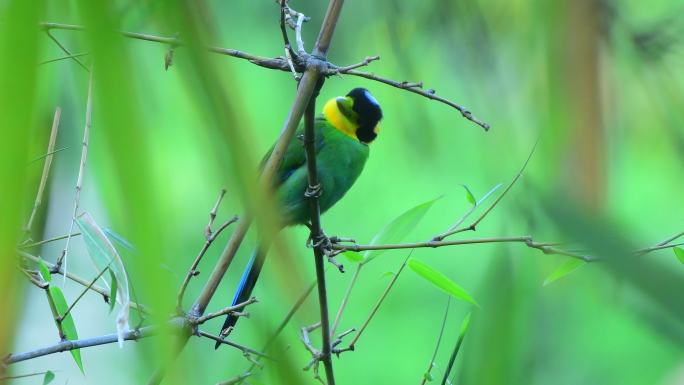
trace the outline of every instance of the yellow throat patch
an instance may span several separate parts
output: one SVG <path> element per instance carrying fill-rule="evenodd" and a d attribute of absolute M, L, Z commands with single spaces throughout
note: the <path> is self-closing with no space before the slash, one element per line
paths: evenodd
<path fill-rule="evenodd" d="M 332 126 L 346 135 L 353 138 L 353 139 L 358 140 L 356 134 L 356 130 L 358 127 L 358 125 L 349 120 L 340 110 L 338 106 L 335 97 L 326 102 L 323 108 L 323 113 L 326 119 Z"/>

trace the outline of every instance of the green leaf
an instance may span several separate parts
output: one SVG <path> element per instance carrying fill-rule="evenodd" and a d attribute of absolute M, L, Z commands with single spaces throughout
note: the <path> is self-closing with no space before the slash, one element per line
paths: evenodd
<path fill-rule="evenodd" d="M 49 269 L 45 263 L 41 258 L 39 261 L 38 265 L 40 273 L 43 279 L 47 282 L 51 282 L 52 278 L 51 274 Z"/>
<path fill-rule="evenodd" d="M 44 378 L 43 381 L 43 385 L 47 385 L 51 383 L 54 379 L 55 378 L 55 374 L 51 371 L 47 370 L 49 371 L 45 372 Z"/>
<path fill-rule="evenodd" d="M 56 309 L 57 313 L 61 318 L 63 314 L 65 314 L 69 306 L 67 303 L 63 293 L 59 287 L 51 285 L 48 290 Z M 65 336 L 69 340 L 78 340 L 78 335 L 71 312 L 68 313 L 61 322 L 61 326 Z M 70 351 L 77 365 L 83 374 L 84 370 L 79 349 L 75 349 Z"/>
<path fill-rule="evenodd" d="M 396 243 L 402 241 L 419 223 L 431 207 L 440 198 L 436 198 L 418 205 L 408 210 L 396 218 L 388 224 L 371 240 L 370 244 L 374 245 Z M 366 264 L 386 251 L 387 250 L 367 250 L 364 255 L 365 259 L 362 263 Z"/>
<path fill-rule="evenodd" d="M 465 186 L 465 184 L 461 186 L 463 186 L 466 192 L 466 198 L 470 204 L 471 203 L 474 207 L 475 206 L 477 205 L 477 201 L 474 196 L 466 184 Z"/>
<path fill-rule="evenodd" d="M 423 262 L 412 257 L 408 262 L 409 268 L 441 290 L 454 297 L 473 304 L 479 307 L 479 306 L 472 296 L 457 284 L 440 272 Z"/>
<path fill-rule="evenodd" d="M 387 271 L 383 273 L 380 275 L 380 279 L 381 278 L 391 277 L 395 275 L 395 273 L 391 271 Z"/>
<path fill-rule="evenodd" d="M 364 258 L 360 253 L 353 251 L 348 250 L 344 252 L 343 251 L 342 255 L 351 262 L 354 263 L 358 263 L 362 262 Z"/>
<path fill-rule="evenodd" d="M 109 296 L 109 309 L 110 313 L 112 312 L 116 304 L 117 293 L 118 287 L 118 282 L 115 275 L 114 274 L 110 268 L 109 271 L 111 283 L 111 286 Z"/>
<path fill-rule="evenodd" d="M 432 382 L 434 378 L 430 372 L 425 372 L 423 376 L 427 383 L 428 382 Z"/>
<path fill-rule="evenodd" d="M 544 281 L 543 286 L 545 286 L 553 282 L 570 274 L 581 267 L 587 262 L 580 259 L 570 258 L 553 271 Z"/>
<path fill-rule="evenodd" d="M 679 247 L 674 247 L 673 250 L 677 259 L 678 259 L 680 263 L 684 264 L 684 249 L 683 249 Z"/>
<path fill-rule="evenodd" d="M 89 255 L 99 272 L 108 268 L 112 274 L 108 277 L 115 279 L 108 281 L 103 277 L 108 287 L 112 288 L 116 285 L 116 290 L 119 300 L 122 305 L 117 315 L 116 325 L 120 348 L 123 344 L 123 333 L 128 330 L 129 317 L 130 299 L 128 280 L 125 268 L 122 259 L 104 232 L 91 217 L 89 213 L 86 212 L 77 218 L 76 222 L 80 229 Z M 116 301 L 110 301 L 110 307 L 115 305 Z"/>

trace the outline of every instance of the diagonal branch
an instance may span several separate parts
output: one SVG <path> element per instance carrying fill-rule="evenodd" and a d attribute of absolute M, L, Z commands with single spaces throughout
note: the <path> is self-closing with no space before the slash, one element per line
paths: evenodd
<path fill-rule="evenodd" d="M 61 108 L 57 107 L 55 111 L 48 144 L 47 153 L 45 158 L 44 165 L 38 189 L 32 211 L 26 224 L 24 230 L 27 235 L 30 235 L 34 219 L 37 211 L 41 204 L 48 178 L 52 162 L 56 140 L 59 128 L 61 113 Z"/>

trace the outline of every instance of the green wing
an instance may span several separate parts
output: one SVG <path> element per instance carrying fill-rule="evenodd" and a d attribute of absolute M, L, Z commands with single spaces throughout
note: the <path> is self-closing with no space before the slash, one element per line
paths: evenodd
<path fill-rule="evenodd" d="M 306 156 L 303 144 L 304 132 L 304 127 L 301 123 L 296 132 L 294 137 L 287 148 L 282 162 L 276 175 L 275 186 L 279 186 L 298 169 L 302 167 L 306 167 Z M 322 126 L 327 123 L 323 117 L 318 117 L 315 122 L 316 134 L 316 153 L 324 146 L 324 139 L 322 133 Z M 262 160 L 259 167 L 261 172 L 273 150 L 272 146 L 265 155 Z"/>

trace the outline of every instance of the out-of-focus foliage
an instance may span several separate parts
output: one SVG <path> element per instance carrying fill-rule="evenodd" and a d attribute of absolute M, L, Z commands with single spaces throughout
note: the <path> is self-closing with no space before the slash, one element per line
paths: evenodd
<path fill-rule="evenodd" d="M 441 379 L 466 314 L 473 314 L 452 372 L 457 384 L 677 384 L 684 378 L 684 308 L 681 303 L 682 265 L 667 249 L 636 257 L 632 253 L 684 230 L 684 109 L 684 21 L 681 1 L 593 0 L 411 0 L 346 1 L 328 56 L 337 65 L 353 64 L 372 54 L 382 56 L 366 70 L 401 81 L 422 81 L 440 95 L 463 104 L 493 128 L 487 133 L 444 105 L 381 84 L 349 76 L 330 77 L 320 94 L 324 100 L 359 86 L 368 88 L 382 104 L 385 119 L 365 170 L 352 190 L 322 218 L 326 233 L 353 238 L 364 244 L 407 208 L 439 196 L 404 241 L 426 241 L 447 229 L 498 183 L 508 183 L 518 171 L 538 137 L 538 148 L 522 178 L 474 232 L 457 233 L 454 238 L 532 235 L 536 241 L 561 242 L 601 258 L 543 288 L 544 281 L 570 271 L 564 256 L 547 255 L 519 244 L 482 244 L 417 250 L 412 254 L 470 291 L 481 307 L 454 300 L 431 377 Z M 238 49 L 266 57 L 284 53 L 278 23 L 278 6 L 272 1 L 18 1 L 0 0 L 0 299 L 0 353 L 27 351 L 59 342 L 44 295 L 17 271 L 15 249 L 35 196 L 43 162 L 28 162 L 44 154 L 55 107 L 63 107 L 56 152 L 45 201 L 31 237 L 36 241 L 66 234 L 72 217 L 90 72 L 93 78 L 93 122 L 80 207 L 136 247 L 122 254 L 134 300 L 152 307 L 156 322 L 172 314 L 177 289 L 202 244 L 208 214 L 221 187 L 229 190 L 216 223 L 261 202 L 253 184 L 258 160 L 278 136 L 297 87 L 290 73 L 262 69 L 243 60 L 204 52 L 204 44 Z M 420 383 L 431 358 L 444 310 L 442 294 L 416 274 L 403 273 L 354 349 L 334 359 L 338 384 Z M 259 350 L 315 275 L 305 227 L 284 230 L 287 247 L 273 251 L 254 294 L 259 298 L 230 339 Z M 82 350 L 84 376 L 66 352 L 12 365 L 11 374 L 53 371 L 56 383 L 83 384 L 144 383 L 174 346 L 174 339 L 158 337 Z M 251 366 L 240 351 L 224 347 L 214 352 L 213 341 L 192 337 L 168 374 L 168 384 L 212 384 L 232 378 Z M 314 293 L 268 354 L 279 357 L 277 364 L 266 359 L 253 384 L 317 384 L 309 373 L 299 371 L 311 359 L 297 338 L 301 327 L 319 321 Z M 381 273 L 398 267 L 410 251 L 389 251 L 366 267 L 353 292 L 338 331 L 360 326 L 388 284 Z M 99 295 L 87 294 L 72 311 L 81 338 L 113 333 L 115 317 Z M 228 305 L 255 238 L 250 233 L 208 309 L 213 312 Z M 184 304 L 186 310 L 199 293 L 231 231 L 219 237 L 189 285 Z M 291 1 L 291 6 L 312 18 L 304 27 L 303 39 L 310 50 L 325 12 L 325 2 Z M 83 239 L 76 235 L 69 246 L 69 270 L 84 277 L 95 277 Z M 334 315 L 353 274 L 328 270 L 330 313 Z M 40 20 L 85 25 L 88 31 L 49 31 L 76 58 L 37 65 L 67 55 L 38 24 Z M 178 37 L 190 45 L 178 47 L 120 37 L 117 30 Z M 53 264 L 65 246 L 63 240 L 30 250 Z M 83 289 L 69 280 L 62 289 L 69 305 Z M 202 325 L 202 329 L 215 334 L 221 319 Z M 172 67 L 163 70 L 170 48 L 174 50 Z M 141 321 L 137 311 L 131 311 L 131 327 Z M 360 256 L 339 259 L 350 267 Z"/>

